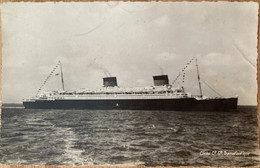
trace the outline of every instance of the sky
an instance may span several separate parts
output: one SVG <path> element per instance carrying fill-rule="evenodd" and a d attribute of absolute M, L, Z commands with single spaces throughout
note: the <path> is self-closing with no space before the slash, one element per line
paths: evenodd
<path fill-rule="evenodd" d="M 197 57 L 202 85 L 203 95 L 213 97 L 220 95 L 224 97 L 238 96 L 239 105 L 257 105 L 257 85 L 256 77 L 257 71 L 257 42 L 258 4 L 254 2 L 66 2 L 46 2 L 42 3 L 22 2 L 6 2 L 1 5 L 2 37 L 2 103 L 21 103 L 23 99 L 33 97 L 46 78 L 60 60 L 62 64 L 66 90 L 76 90 L 82 88 L 102 88 L 102 78 L 108 76 L 116 76 L 119 87 L 138 87 L 149 86 L 153 84 L 152 76 L 161 74 L 168 75 L 170 84 L 193 57 Z M 183 85 L 188 93 L 199 94 L 199 90 L 195 62 L 193 61 L 185 71 L 185 80 L 182 84 L 182 75 L 175 85 Z M 62 88 L 60 76 L 53 75 L 43 88 L 45 90 L 61 90 Z"/>

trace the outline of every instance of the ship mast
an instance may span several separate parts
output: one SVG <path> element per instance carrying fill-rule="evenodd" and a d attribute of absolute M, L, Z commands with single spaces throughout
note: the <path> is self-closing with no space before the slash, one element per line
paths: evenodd
<path fill-rule="evenodd" d="M 63 91 L 65 90 L 63 77 L 62 66 L 61 61 L 59 61 L 61 74 L 61 78 Z"/>
<path fill-rule="evenodd" d="M 200 93 L 200 97 L 202 98 L 203 97 L 202 92 L 200 79 L 198 65 L 197 60 L 197 56 L 196 58 L 196 62 L 197 72 L 199 85 Z"/>

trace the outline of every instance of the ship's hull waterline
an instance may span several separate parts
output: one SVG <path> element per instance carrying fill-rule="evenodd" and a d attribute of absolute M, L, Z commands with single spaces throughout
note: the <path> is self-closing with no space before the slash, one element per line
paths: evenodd
<path fill-rule="evenodd" d="M 189 111 L 222 111 L 237 110 L 237 98 L 226 98 L 208 99 L 204 99 L 198 100 L 194 98 L 180 98 L 178 99 L 106 99 L 94 100 L 90 99 L 82 100 L 64 99 L 50 100 L 43 100 L 27 101 L 23 102 L 24 107 L 30 109 L 91 109 L 100 110 L 98 109 L 107 110 L 114 110 L 112 109 L 121 110 L 166 110 Z"/>

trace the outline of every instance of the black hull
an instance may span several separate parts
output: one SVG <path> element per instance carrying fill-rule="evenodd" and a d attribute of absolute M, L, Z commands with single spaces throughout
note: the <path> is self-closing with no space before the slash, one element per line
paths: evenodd
<path fill-rule="evenodd" d="M 114 109 L 123 110 L 167 110 L 190 111 L 222 111 L 237 110 L 237 98 L 224 98 L 210 99 L 198 100 L 194 98 L 183 98 L 181 99 L 118 99 L 96 100 L 37 100 L 34 102 L 23 102 L 24 107 L 30 109 L 95 109 L 110 110 Z"/>

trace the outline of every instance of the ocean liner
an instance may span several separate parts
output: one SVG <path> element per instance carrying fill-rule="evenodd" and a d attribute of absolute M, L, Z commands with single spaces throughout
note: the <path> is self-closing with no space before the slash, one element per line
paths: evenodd
<path fill-rule="evenodd" d="M 184 91 L 184 87 L 175 87 L 169 84 L 169 80 L 167 75 L 163 75 L 153 76 L 154 85 L 149 87 L 137 88 L 122 88 L 117 85 L 117 77 L 107 77 L 103 78 L 103 87 L 97 90 L 89 89 L 82 89 L 75 91 L 65 91 L 64 84 L 63 75 L 61 62 L 58 63 L 39 89 L 35 97 L 23 100 L 24 107 L 30 109 L 96 109 L 109 110 L 113 109 L 124 110 L 167 110 L 190 111 L 222 111 L 237 110 L 237 105 L 238 97 L 218 97 L 210 98 L 202 95 L 202 91 L 197 60 L 194 56 L 191 61 L 189 61 L 182 71 L 183 72 L 194 59 L 196 62 L 198 82 L 200 91 L 200 95 L 193 95 Z M 62 91 L 55 91 L 43 92 L 42 88 L 58 67 L 60 67 L 60 73 L 55 75 L 60 75 L 63 89 Z M 173 83 L 182 75 L 184 78 L 185 73 L 180 73 L 176 78 Z"/>

